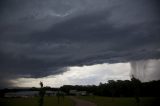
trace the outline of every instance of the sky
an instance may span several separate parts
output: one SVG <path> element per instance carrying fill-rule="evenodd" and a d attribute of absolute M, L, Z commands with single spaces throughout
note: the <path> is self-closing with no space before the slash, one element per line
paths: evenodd
<path fill-rule="evenodd" d="M 46 83 L 46 86 L 60 86 L 64 84 L 74 84 L 72 85 L 81 84 L 97 84 L 100 82 L 106 82 L 111 79 L 117 80 L 119 79 L 123 80 L 130 79 L 130 75 L 133 74 L 142 81 L 158 80 L 160 77 L 159 67 L 160 61 L 160 15 L 159 0 L 44 0 L 0 0 L 0 14 L 1 12 L 0 21 L 0 87 L 19 87 L 38 86 L 39 81 L 42 80 Z"/>

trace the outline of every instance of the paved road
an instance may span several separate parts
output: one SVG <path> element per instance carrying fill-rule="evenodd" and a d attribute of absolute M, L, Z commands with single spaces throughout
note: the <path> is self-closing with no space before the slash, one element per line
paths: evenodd
<path fill-rule="evenodd" d="M 77 104 L 74 106 L 95 106 L 97 105 L 91 102 L 80 99 L 77 98 L 72 96 L 73 97 L 69 97 Z"/>

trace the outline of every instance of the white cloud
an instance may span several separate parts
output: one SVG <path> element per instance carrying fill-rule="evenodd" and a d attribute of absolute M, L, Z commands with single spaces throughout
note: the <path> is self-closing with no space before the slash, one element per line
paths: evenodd
<path fill-rule="evenodd" d="M 20 87 L 38 87 L 40 81 L 43 81 L 45 86 L 60 87 L 58 86 L 67 85 L 89 85 L 96 84 L 96 85 L 100 83 L 101 82 L 106 82 L 109 80 L 123 80 L 130 79 L 130 64 L 128 63 L 124 63 L 110 64 L 104 63 L 106 64 L 99 64 L 90 66 L 86 66 L 78 67 L 79 66 L 72 67 L 68 67 L 69 71 L 64 72 L 63 74 L 55 75 L 51 75 L 46 77 L 40 78 L 20 78 L 10 81 L 15 85 L 13 86 Z"/>

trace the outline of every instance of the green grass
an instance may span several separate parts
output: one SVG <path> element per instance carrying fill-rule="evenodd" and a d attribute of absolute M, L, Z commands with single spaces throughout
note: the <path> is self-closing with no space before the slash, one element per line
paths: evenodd
<path fill-rule="evenodd" d="M 102 97 L 94 96 L 96 97 L 86 96 L 83 96 L 79 97 L 79 98 L 93 102 L 97 104 L 97 106 L 154 106 L 158 106 L 157 104 L 159 104 L 159 106 L 160 106 L 160 103 L 159 101 L 154 98 L 140 98 L 140 102 L 139 105 L 137 104 L 134 98 L 114 98 L 106 97 Z M 155 104 L 155 99 L 156 101 L 156 105 Z"/>
<path fill-rule="evenodd" d="M 97 106 L 138 106 L 134 98 L 115 98 L 113 99 L 109 97 L 102 97 L 94 96 L 96 97 L 88 96 L 83 96 L 79 97 L 79 98 L 93 102 L 97 104 Z M 0 106 L 38 106 L 38 98 L 34 97 L 35 98 L 0 98 Z M 66 96 L 63 100 L 63 98 L 60 98 L 60 102 L 58 105 L 58 98 L 56 97 L 45 97 L 44 102 L 44 106 L 74 106 L 74 102 L 67 97 Z M 155 98 L 141 98 L 141 100 L 139 106 L 160 106 L 160 101 L 157 101 L 158 104 L 155 105 Z"/>
<path fill-rule="evenodd" d="M 38 106 L 38 98 L 34 97 L 35 98 L 0 98 L 0 106 Z M 74 106 L 73 100 L 72 102 L 69 98 L 65 97 L 64 99 L 62 98 L 60 98 L 60 102 L 58 105 L 58 98 L 56 97 L 45 97 L 44 102 L 44 106 Z"/>

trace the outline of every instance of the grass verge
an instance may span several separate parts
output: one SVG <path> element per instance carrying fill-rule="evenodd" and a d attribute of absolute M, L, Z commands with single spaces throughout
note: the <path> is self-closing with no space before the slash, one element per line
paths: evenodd
<path fill-rule="evenodd" d="M 160 106 L 160 101 L 158 101 L 158 98 L 146 97 L 148 98 L 140 98 L 140 102 L 141 103 L 137 104 L 135 98 L 131 97 L 125 98 L 116 98 L 106 97 L 90 96 L 81 96 L 78 98 L 86 100 L 93 102 L 97 104 L 97 106 L 158 106 L 158 105 Z"/>
<path fill-rule="evenodd" d="M 38 97 L 33 97 L 35 98 L 0 98 L 0 106 L 38 106 Z M 72 100 L 71 100 L 67 97 L 63 98 L 65 99 L 61 98 L 60 99 L 59 104 L 58 102 L 58 98 L 56 97 L 45 97 L 44 100 L 44 106 L 74 106 L 74 104 Z"/>

